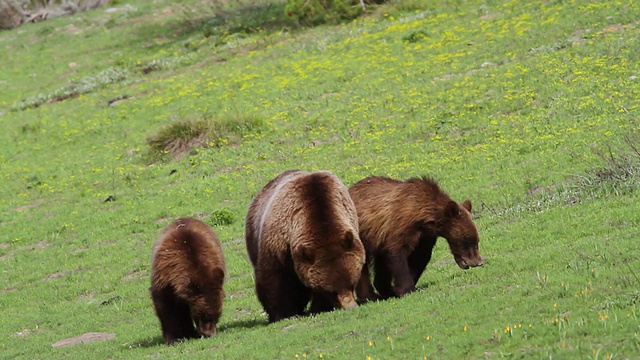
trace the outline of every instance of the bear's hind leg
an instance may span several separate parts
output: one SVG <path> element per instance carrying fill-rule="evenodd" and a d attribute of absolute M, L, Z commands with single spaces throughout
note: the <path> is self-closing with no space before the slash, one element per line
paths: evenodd
<path fill-rule="evenodd" d="M 152 297 L 157 315 L 160 321 L 164 340 L 167 345 L 175 343 L 173 342 L 199 337 L 196 331 L 191 318 L 189 306 L 184 300 L 180 299 L 169 286 L 161 290 L 156 290 L 152 291 Z"/>

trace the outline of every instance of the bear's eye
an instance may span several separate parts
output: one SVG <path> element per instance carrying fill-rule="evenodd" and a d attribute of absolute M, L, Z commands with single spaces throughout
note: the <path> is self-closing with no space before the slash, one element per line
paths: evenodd
<path fill-rule="evenodd" d="M 299 258 L 303 261 L 301 262 L 309 263 L 313 263 L 314 261 L 314 255 L 312 251 L 311 250 L 304 247 L 302 247 L 297 251 Z"/>
<path fill-rule="evenodd" d="M 352 232 L 346 231 L 343 235 L 343 237 L 341 243 L 343 249 L 349 251 L 347 250 L 351 250 L 354 246 L 354 244 L 355 238 L 354 240 L 354 235 Z"/>
<path fill-rule="evenodd" d="M 352 234 L 350 232 L 349 235 L 345 237 L 342 241 L 342 245 L 343 249 L 347 250 L 351 250 L 353 247 L 354 239 Z"/>

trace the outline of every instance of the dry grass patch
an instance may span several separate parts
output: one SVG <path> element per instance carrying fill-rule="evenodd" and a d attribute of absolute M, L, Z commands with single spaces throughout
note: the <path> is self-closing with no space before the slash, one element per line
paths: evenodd
<path fill-rule="evenodd" d="M 199 148 L 221 147 L 227 145 L 237 144 L 246 134 L 257 131 L 262 127 L 263 121 L 253 116 L 238 115 L 231 117 L 216 118 L 209 116 L 204 116 L 200 118 L 181 119 L 174 121 L 162 128 L 155 134 L 149 137 L 147 141 L 152 155 L 163 157 L 168 155 L 173 159 L 178 159 L 187 154 L 192 153 Z"/>

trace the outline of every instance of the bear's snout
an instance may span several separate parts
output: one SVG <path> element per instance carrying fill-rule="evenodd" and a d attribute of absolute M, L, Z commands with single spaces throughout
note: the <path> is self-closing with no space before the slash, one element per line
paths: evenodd
<path fill-rule="evenodd" d="M 456 262 L 460 268 L 466 270 L 472 267 L 476 267 L 483 266 L 484 262 L 484 258 L 482 256 L 478 256 L 476 259 L 460 258 L 456 258 Z"/>
<path fill-rule="evenodd" d="M 460 260 L 462 261 L 457 262 L 458 266 L 462 269 L 466 270 L 470 268 L 469 264 L 468 266 L 465 260 Z"/>
<path fill-rule="evenodd" d="M 476 267 L 483 266 L 484 262 L 484 257 L 478 254 L 477 256 L 472 259 L 474 260 L 467 260 L 467 264 L 471 267 Z"/>
<path fill-rule="evenodd" d="M 339 306 L 340 307 L 344 309 L 350 309 L 358 307 L 353 291 L 349 291 L 344 293 L 337 295 L 337 302 Z"/>
<path fill-rule="evenodd" d="M 196 321 L 197 329 L 201 336 L 204 337 L 211 337 L 215 335 L 217 331 L 216 324 L 215 322 L 209 320 L 205 320 L 197 319 Z"/>
<path fill-rule="evenodd" d="M 461 258 L 456 258 L 456 263 L 461 269 L 466 270 L 473 267 L 476 267 L 484 265 L 484 258 L 480 256 L 478 258 L 472 259 L 460 257 Z"/>

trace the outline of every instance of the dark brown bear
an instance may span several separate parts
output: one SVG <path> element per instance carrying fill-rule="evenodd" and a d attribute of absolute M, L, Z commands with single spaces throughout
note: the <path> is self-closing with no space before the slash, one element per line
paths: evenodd
<path fill-rule="evenodd" d="M 310 313 L 315 313 L 340 308 L 357 308 L 354 292 L 365 260 L 365 251 L 358 235 L 358 226 L 355 208 L 344 185 L 335 175 L 326 171 L 310 172 L 291 170 L 281 174 L 267 184 L 254 199 L 249 208 L 246 220 L 246 243 L 249 256 L 254 268 L 257 296 L 268 315 L 269 322 L 275 322 L 285 318 L 303 314 L 308 303 L 311 299 Z"/>
<path fill-rule="evenodd" d="M 358 296 L 364 300 L 373 300 L 378 298 L 372 286 L 369 274 L 369 267 L 373 265 L 375 274 L 374 285 L 381 299 L 385 299 L 394 296 L 399 297 L 414 290 L 418 280 L 431 258 L 433 248 L 439 236 L 446 239 L 456 262 L 460 268 L 466 269 L 484 264 L 478 249 L 479 239 L 477 229 L 471 218 L 471 202 L 467 199 L 460 205 L 454 201 L 440 189 L 437 183 L 427 178 L 414 178 L 404 181 L 383 177 L 369 177 L 354 184 L 349 191 L 358 213 L 360 236 L 367 252 L 367 263 L 363 268 L 362 275 L 357 288 Z"/>
<path fill-rule="evenodd" d="M 218 321 L 221 315 L 224 295 L 223 287 L 225 272 L 225 263 L 220 242 L 211 227 L 199 220 L 191 218 L 180 218 L 168 226 L 154 244 L 153 248 L 151 278 L 151 294 L 157 315 L 160 321 L 164 340 L 166 344 L 202 336 L 207 337 L 215 335 Z"/>

